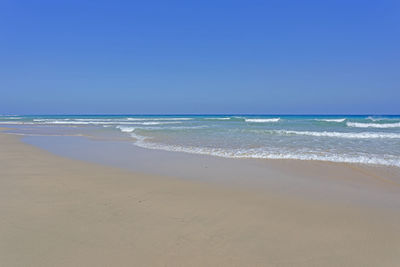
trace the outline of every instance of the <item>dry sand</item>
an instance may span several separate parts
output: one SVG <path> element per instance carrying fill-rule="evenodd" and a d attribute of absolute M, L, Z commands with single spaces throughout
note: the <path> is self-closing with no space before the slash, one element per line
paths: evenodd
<path fill-rule="evenodd" d="M 358 205 L 348 202 L 316 201 L 298 196 L 289 196 L 272 190 L 243 188 L 175 178 L 150 176 L 55 156 L 38 148 L 22 143 L 17 136 L 0 134 L 0 266 L 400 266 L 400 212 L 396 208 L 380 209 L 376 206 Z M 388 184 L 379 188 L 380 192 L 387 187 L 393 197 L 395 185 Z"/>

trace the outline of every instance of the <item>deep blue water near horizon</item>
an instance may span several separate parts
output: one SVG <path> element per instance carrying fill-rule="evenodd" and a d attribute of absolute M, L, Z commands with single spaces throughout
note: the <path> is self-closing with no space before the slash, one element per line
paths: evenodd
<path fill-rule="evenodd" d="M 400 167 L 400 115 L 259 115 L 251 114 L 201 115 L 172 114 L 168 115 L 7 115 L 0 116 L 0 125 L 14 127 L 16 131 L 22 134 L 106 135 L 112 138 L 122 136 L 128 138 L 130 143 L 143 148 L 209 155 L 232 158 L 285 159 L 316 160 L 384 165 Z"/>
<path fill-rule="evenodd" d="M 297 118 L 306 117 L 331 117 L 364 118 L 371 117 L 394 118 L 400 118 L 400 114 L 254 114 L 228 113 L 226 114 L 0 114 L 0 117 L 16 117 L 36 118 L 38 117 L 49 118 L 88 117 L 150 117 L 198 117 L 229 116 L 239 116 L 262 117 L 293 117 L 291 118 L 299 117 Z"/>

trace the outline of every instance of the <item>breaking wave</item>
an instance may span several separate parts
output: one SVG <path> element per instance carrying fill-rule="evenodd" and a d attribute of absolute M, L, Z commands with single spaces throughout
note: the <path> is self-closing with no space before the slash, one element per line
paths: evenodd
<path fill-rule="evenodd" d="M 331 122 L 335 122 L 340 123 L 345 121 L 347 119 L 344 118 L 340 119 L 314 119 L 318 121 Z"/>
<path fill-rule="evenodd" d="M 366 123 L 352 122 L 348 122 L 346 123 L 348 127 L 366 128 L 395 128 L 400 127 L 400 122 L 394 123 Z"/>
<path fill-rule="evenodd" d="M 230 149 L 216 148 L 191 146 L 169 145 L 158 143 L 149 142 L 147 137 L 142 136 L 132 132 L 131 135 L 136 141 L 134 143 L 135 145 L 143 148 L 161 150 L 176 152 L 182 152 L 196 154 L 208 155 L 227 158 L 271 159 L 283 159 L 304 160 L 323 161 L 345 163 L 372 164 L 376 165 L 395 166 L 400 167 L 400 157 L 391 155 L 387 155 L 383 158 L 377 155 L 366 154 L 354 155 L 350 155 L 316 152 L 312 151 L 308 152 L 282 152 L 270 151 L 266 148 L 246 149 Z"/>
<path fill-rule="evenodd" d="M 261 123 L 272 122 L 276 122 L 280 121 L 280 118 L 270 118 L 266 119 L 245 119 L 246 122 Z"/>
<path fill-rule="evenodd" d="M 368 132 L 351 133 L 347 132 L 331 132 L 323 131 L 325 132 L 305 131 L 295 131 L 281 130 L 278 130 L 274 131 L 269 131 L 269 132 L 282 134 L 287 135 L 303 135 L 307 136 L 326 137 L 344 138 L 359 139 L 365 139 L 386 138 L 400 138 L 400 133 L 390 133 Z"/>

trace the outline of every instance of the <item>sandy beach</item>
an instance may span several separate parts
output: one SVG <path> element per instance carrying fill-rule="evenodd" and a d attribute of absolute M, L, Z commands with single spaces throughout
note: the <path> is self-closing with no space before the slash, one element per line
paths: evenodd
<path fill-rule="evenodd" d="M 0 266 L 7 266 L 400 266 L 400 214 L 396 202 L 392 207 L 382 208 L 378 205 L 363 205 L 350 201 L 326 201 L 282 193 L 278 190 L 234 186 L 170 177 L 141 174 L 126 170 L 61 157 L 22 142 L 19 136 L 0 133 Z M 375 199 L 400 198 L 400 188 L 396 181 L 370 176 L 365 182 L 365 186 L 375 194 Z M 354 172 L 353 187 L 363 190 L 364 182 L 359 168 L 340 170 L 340 165 L 329 168 L 329 179 L 343 179 L 340 174 Z M 325 170 L 319 167 L 313 176 L 324 176 Z"/>
<path fill-rule="evenodd" d="M 400 52 L 400 1 L 162 1 L 0 1 L 0 267 L 73 267 L 77 266 L 190 267 L 258 266 L 279 267 L 400 267 Z"/>

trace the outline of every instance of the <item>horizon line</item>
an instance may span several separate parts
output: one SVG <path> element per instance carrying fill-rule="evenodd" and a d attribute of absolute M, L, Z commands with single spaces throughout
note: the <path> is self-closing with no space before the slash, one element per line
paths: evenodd
<path fill-rule="evenodd" d="M 400 116 L 400 114 L 371 113 L 348 113 L 350 114 L 342 113 L 332 114 L 312 113 L 297 114 L 291 113 L 283 113 L 281 114 L 277 113 L 269 113 L 271 114 L 263 113 L 202 113 L 164 113 L 166 114 L 158 113 L 150 114 L 142 113 L 144 114 L 136 113 L 138 114 L 120 113 L 84 113 L 55 113 L 51 114 L 47 113 L 48 114 L 1 114 L 0 116 Z"/>

